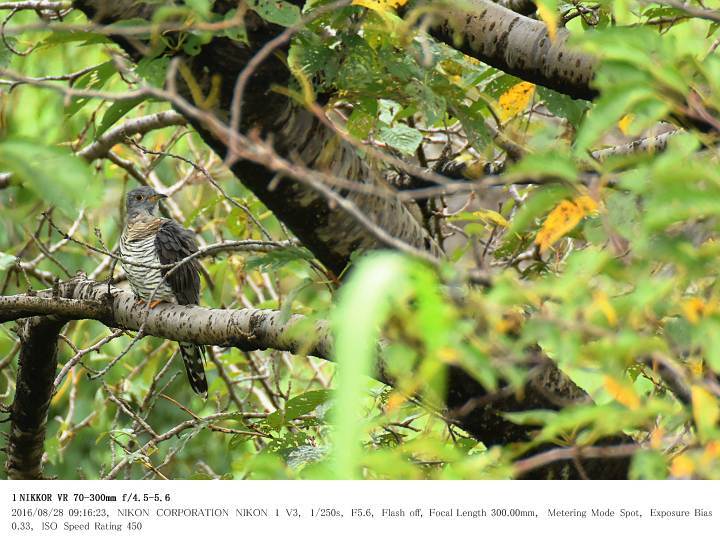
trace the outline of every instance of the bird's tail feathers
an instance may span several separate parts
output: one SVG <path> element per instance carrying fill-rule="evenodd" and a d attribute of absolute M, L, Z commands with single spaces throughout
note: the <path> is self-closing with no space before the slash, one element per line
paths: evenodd
<path fill-rule="evenodd" d="M 179 343 L 180 352 L 187 372 L 188 379 L 193 390 L 207 399 L 208 385 L 203 364 L 205 356 L 204 346 L 188 343 Z"/>

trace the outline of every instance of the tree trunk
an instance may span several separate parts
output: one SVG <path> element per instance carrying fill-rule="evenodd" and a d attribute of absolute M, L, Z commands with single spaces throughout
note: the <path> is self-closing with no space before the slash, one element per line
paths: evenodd
<path fill-rule="evenodd" d="M 44 452 L 44 441 L 49 407 L 57 363 L 57 348 L 58 334 L 67 320 L 53 316 L 31 317 L 19 322 L 21 345 L 19 356 L 19 370 L 17 378 L 15 398 L 11 407 L 11 423 L 8 441 L 6 467 L 8 479 L 42 479 L 42 459 Z"/>

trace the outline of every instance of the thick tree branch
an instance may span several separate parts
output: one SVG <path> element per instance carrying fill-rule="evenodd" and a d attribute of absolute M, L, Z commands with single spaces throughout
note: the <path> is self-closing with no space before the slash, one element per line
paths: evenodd
<path fill-rule="evenodd" d="M 592 157 L 601 162 L 610 158 L 642 153 L 659 153 L 664 151 L 667 147 L 669 140 L 682 132 L 674 129 L 657 136 L 651 136 L 639 139 L 626 144 L 600 149 L 592 152 Z"/>
<path fill-rule="evenodd" d="M 16 295 L 0 297 L 0 323 L 32 316 L 52 315 L 65 320 L 78 319 L 94 319 L 110 327 L 136 331 L 145 323 L 144 332 L 148 335 L 205 345 L 234 346 L 246 351 L 270 349 L 313 355 L 327 359 L 331 357 L 331 346 L 326 324 L 321 322 L 313 326 L 316 336 L 308 333 L 304 326 L 302 335 L 292 335 L 293 328 L 304 322 L 310 325 L 309 319 L 303 316 L 292 316 L 284 322 L 279 311 L 250 309 L 230 310 L 210 309 L 194 306 L 163 304 L 149 311 L 146 318 L 144 305 L 137 305 L 137 299 L 128 291 L 113 288 L 108 298 L 107 284 L 80 278 L 61 285 L 59 295 L 55 297 L 50 289 L 33 295 Z"/>
<path fill-rule="evenodd" d="M 489 0 L 467 0 L 461 3 L 428 2 L 424 0 L 418 0 L 409 4 L 406 11 L 414 7 L 424 6 L 429 8 L 431 20 L 429 30 L 432 36 L 489 65 L 527 81 L 539 84 L 575 98 L 592 99 L 598 94 L 590 85 L 595 74 L 596 60 L 591 56 L 568 46 L 567 41 L 570 35 L 566 29 L 558 29 L 555 38 L 551 39 L 545 24 L 519 14 Z"/>
<path fill-rule="evenodd" d="M 284 320 L 280 312 L 265 310 L 228 310 L 163 304 L 145 314 L 145 310 L 129 292 L 113 289 L 111 298 L 107 294 L 107 285 L 80 277 L 60 286 L 55 295 L 49 290 L 34 294 L 0 297 L 0 322 L 28 318 L 23 324 L 21 366 L 17 396 L 14 402 L 9 451 L 14 453 L 8 468 L 11 477 L 35 478 L 41 475 L 40 462 L 48 408 L 57 364 L 55 347 L 60 327 L 70 319 L 95 319 L 110 327 L 138 331 L 144 323 L 144 334 L 175 340 L 208 345 L 234 346 L 246 351 L 272 349 L 316 356 L 327 359 L 332 358 L 332 341 L 327 323 L 296 315 Z M 447 414 L 450 420 L 488 446 L 531 441 L 534 428 L 509 423 L 503 413 L 535 409 L 558 409 L 570 403 L 586 403 L 592 400 L 551 362 L 538 355 L 522 395 L 513 389 L 490 394 L 459 367 L 448 367 Z M 628 466 L 628 459 L 594 459 L 584 461 L 583 472 L 593 478 L 625 478 Z M 523 475 L 538 478 L 578 478 L 581 474 L 572 461 L 558 460 Z M 601 442 L 606 445 L 630 442 L 625 437 Z M 378 379 L 393 385 L 380 366 Z M 525 454 L 536 454 L 546 448 L 539 448 Z M 15 414 L 23 414 L 16 423 Z"/>

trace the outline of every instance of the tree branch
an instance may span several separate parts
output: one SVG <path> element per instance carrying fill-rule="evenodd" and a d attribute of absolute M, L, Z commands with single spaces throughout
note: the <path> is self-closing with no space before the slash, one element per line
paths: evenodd
<path fill-rule="evenodd" d="M 60 286 L 60 296 L 54 298 L 51 290 L 40 291 L 35 295 L 16 295 L 0 297 L 0 323 L 35 316 L 52 315 L 65 320 L 78 319 L 94 319 L 110 327 L 136 331 L 145 323 L 144 334 L 173 340 L 205 345 L 234 346 L 246 351 L 272 349 L 316 356 L 329 359 L 331 355 L 331 344 L 325 322 L 314 324 L 315 339 L 303 328 L 303 335 L 292 335 L 293 328 L 301 323 L 310 325 L 309 318 L 295 314 L 284 322 L 280 311 L 251 309 L 229 310 L 204 308 L 197 306 L 185 306 L 165 303 L 145 313 L 145 308 L 136 304 L 137 300 L 130 292 L 113 288 L 109 297 L 106 283 L 99 283 L 80 277 Z"/>
<path fill-rule="evenodd" d="M 428 7 L 430 15 L 429 33 L 435 38 L 465 53 L 507 73 L 568 95 L 574 98 L 592 99 L 598 94 L 590 85 L 595 74 L 596 60 L 590 55 L 569 47 L 566 43 L 571 34 L 565 29 L 558 29 L 555 38 L 551 39 L 545 24 L 519 14 L 489 0 L 467 0 L 457 5 L 453 2 L 442 3 L 439 9 L 432 9 L 441 2 L 428 3 L 424 0 L 417 0 L 400 12 L 406 12 L 414 7 Z"/>
<path fill-rule="evenodd" d="M 133 135 L 143 135 L 150 131 L 175 125 L 185 125 L 187 122 L 184 116 L 174 111 L 165 111 L 162 112 L 131 119 L 122 124 L 107 131 L 95 141 L 80 150 L 77 154 L 88 162 L 106 156 L 107 152 L 116 144 Z"/>
<path fill-rule="evenodd" d="M 57 365 L 56 356 L 57 337 L 61 327 L 70 319 L 95 319 L 110 327 L 138 331 L 142 326 L 146 334 L 174 340 L 207 345 L 234 346 L 246 351 L 272 349 L 330 359 L 333 351 L 328 323 L 293 314 L 287 321 L 279 311 L 245 309 L 237 310 L 212 309 L 166 303 L 146 312 L 129 292 L 113 289 L 109 298 L 106 284 L 88 280 L 81 276 L 61 285 L 54 296 L 51 289 L 34 294 L 0 297 L 0 323 L 30 317 L 22 324 L 20 366 L 17 394 L 12 407 L 12 423 L 9 442 L 8 474 L 12 478 L 38 478 L 42 472 L 40 464 L 48 409 Z M 448 391 L 446 399 L 449 420 L 488 446 L 531 441 L 534 428 L 514 424 L 504 419 L 504 413 L 535 409 L 557 409 L 567 404 L 592 402 L 589 396 L 547 359 L 536 354 L 535 366 L 521 396 L 513 388 L 490 394 L 463 370 L 455 366 L 448 367 Z M 629 460 L 622 459 L 593 459 L 582 470 L 591 478 L 625 478 Z M 573 463 L 564 458 L 522 473 L 524 477 L 543 478 L 578 478 L 581 474 Z M 605 445 L 632 442 L 621 435 L 601 442 Z M 379 365 L 377 378 L 390 385 L 394 384 Z M 539 447 L 524 455 L 529 455 L 544 451 L 547 447 Z"/>

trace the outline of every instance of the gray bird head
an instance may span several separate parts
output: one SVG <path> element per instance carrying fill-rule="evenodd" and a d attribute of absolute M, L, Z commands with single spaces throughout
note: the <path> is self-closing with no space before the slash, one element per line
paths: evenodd
<path fill-rule="evenodd" d="M 157 206 L 160 199 L 166 198 L 166 195 L 158 193 L 152 188 L 147 186 L 142 186 L 128 192 L 126 200 L 126 211 L 128 218 L 135 218 L 142 215 L 155 215 L 157 211 Z"/>

